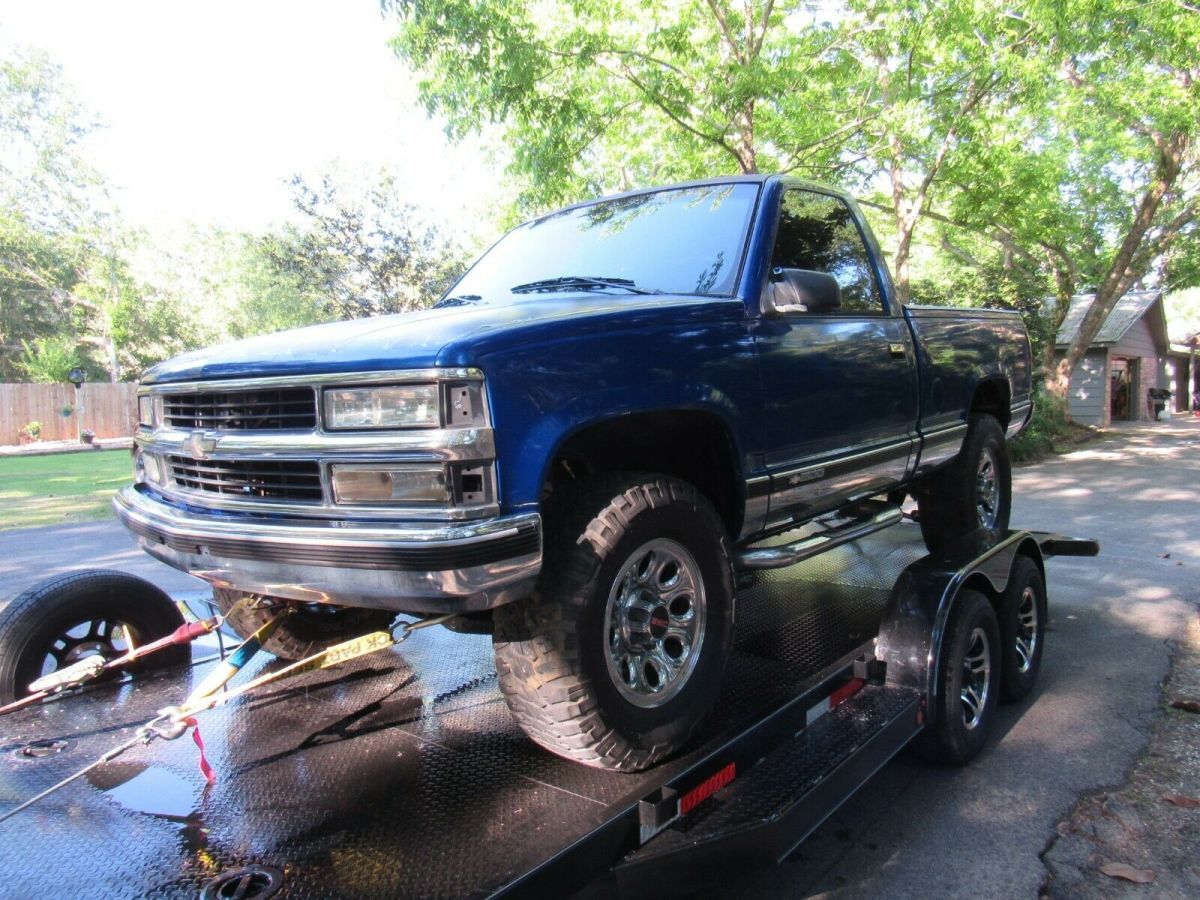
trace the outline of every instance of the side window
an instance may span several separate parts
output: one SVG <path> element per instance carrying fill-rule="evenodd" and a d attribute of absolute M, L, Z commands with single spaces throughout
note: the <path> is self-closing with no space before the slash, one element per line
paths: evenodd
<path fill-rule="evenodd" d="M 841 287 L 841 313 L 883 313 L 882 300 L 863 238 L 847 205 L 837 197 L 792 188 L 785 193 L 771 267 L 813 270 L 833 275 Z"/>

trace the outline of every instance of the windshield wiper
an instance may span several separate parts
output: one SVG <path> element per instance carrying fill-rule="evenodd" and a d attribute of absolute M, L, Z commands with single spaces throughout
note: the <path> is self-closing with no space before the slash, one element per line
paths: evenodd
<path fill-rule="evenodd" d="M 444 298 L 433 304 L 432 308 L 436 309 L 450 307 L 470 305 L 476 303 L 482 299 L 481 295 L 471 294 L 464 294 Z"/>
<path fill-rule="evenodd" d="M 584 276 L 562 276 L 560 277 L 543 279 L 513 286 L 509 291 L 516 293 L 565 290 L 583 288 L 619 288 L 638 294 L 657 294 L 662 292 L 658 290 L 639 287 L 631 279 Z"/>

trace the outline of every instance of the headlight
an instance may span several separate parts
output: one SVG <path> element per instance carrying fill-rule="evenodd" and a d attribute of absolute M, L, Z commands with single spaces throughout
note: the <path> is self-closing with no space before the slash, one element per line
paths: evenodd
<path fill-rule="evenodd" d="M 448 503 L 449 492 L 445 471 L 442 467 L 421 466 L 356 464 L 331 466 L 331 481 L 335 502 L 344 504 L 365 503 Z"/>
<path fill-rule="evenodd" d="M 436 427 L 441 424 L 439 390 L 436 384 L 328 389 L 324 391 L 324 415 L 326 428 L 338 430 Z"/>
<path fill-rule="evenodd" d="M 156 429 L 161 423 L 163 406 L 162 397 L 151 394 L 140 394 L 138 398 L 138 423 L 147 427 Z"/>

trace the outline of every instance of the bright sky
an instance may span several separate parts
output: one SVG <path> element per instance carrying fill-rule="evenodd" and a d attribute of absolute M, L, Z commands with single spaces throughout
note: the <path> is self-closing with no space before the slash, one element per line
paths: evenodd
<path fill-rule="evenodd" d="M 41 48 L 54 58 L 82 101 L 103 122 L 103 130 L 89 138 L 89 158 L 117 186 L 119 203 L 129 219 L 148 226 L 177 224 L 183 220 L 217 223 L 230 228 L 257 229 L 290 215 L 289 193 L 283 182 L 295 172 L 313 174 L 338 160 L 343 168 L 394 166 L 411 199 L 452 227 L 473 228 L 481 201 L 496 182 L 481 154 L 471 146 L 452 147 L 415 101 L 415 79 L 386 45 L 396 26 L 381 19 L 377 0 L 215 0 L 185 3 L 174 0 L 0 0 L 0 41 Z"/>

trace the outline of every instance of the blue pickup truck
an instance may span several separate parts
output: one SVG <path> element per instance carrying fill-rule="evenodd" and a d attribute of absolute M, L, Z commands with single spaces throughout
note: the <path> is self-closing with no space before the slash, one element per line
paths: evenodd
<path fill-rule="evenodd" d="M 538 744 L 590 765 L 627 771 L 644 768 L 678 748 L 713 704 L 732 641 L 736 579 L 741 570 L 783 566 L 896 521 L 906 496 L 915 497 L 922 534 L 934 553 L 976 528 L 1006 528 L 1011 492 L 1006 440 L 1022 429 L 1030 414 L 1031 360 L 1027 333 L 1013 312 L 900 305 L 872 232 L 852 199 L 838 190 L 779 176 L 745 176 L 644 190 L 575 205 L 524 223 L 499 240 L 431 310 L 311 327 L 180 356 L 149 370 L 140 388 L 134 483 L 114 499 L 119 517 L 153 556 L 210 582 L 232 628 L 248 635 L 282 605 L 292 610 L 267 648 L 292 659 L 389 623 L 398 614 L 459 614 L 450 627 L 492 634 L 501 687 L 516 719 Z"/>

